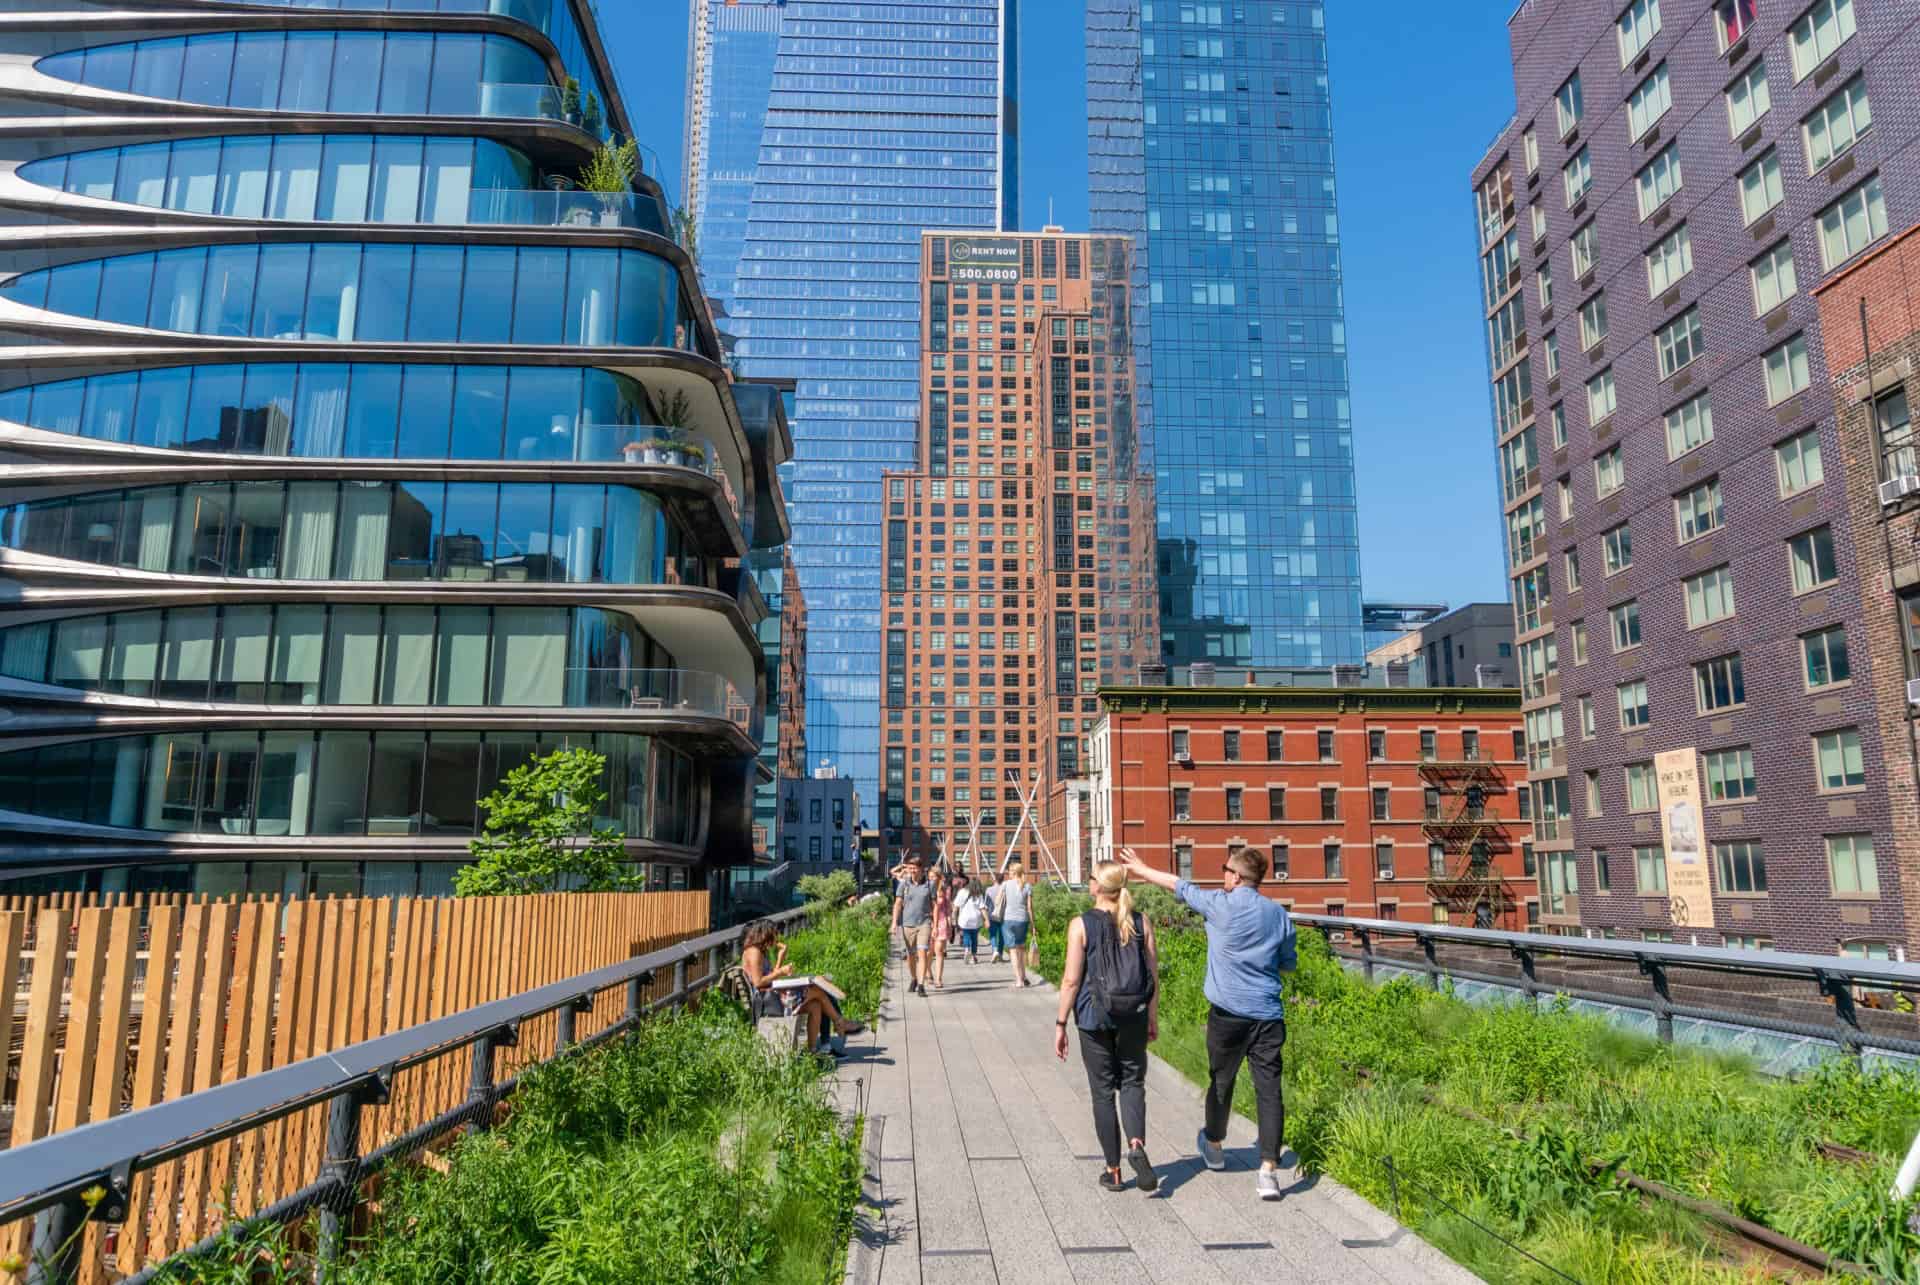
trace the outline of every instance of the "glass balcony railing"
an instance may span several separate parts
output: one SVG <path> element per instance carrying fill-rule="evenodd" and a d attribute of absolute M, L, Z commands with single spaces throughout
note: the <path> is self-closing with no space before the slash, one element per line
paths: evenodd
<path fill-rule="evenodd" d="M 687 468 L 712 476 L 719 471 L 712 446 L 701 436 L 687 430 L 658 425 L 587 424 L 578 424 L 573 436 L 577 460 L 615 461 L 638 465 L 668 466 Z"/>
<path fill-rule="evenodd" d="M 601 193 L 571 190 L 483 189 L 470 192 L 467 220 L 469 224 L 549 227 L 614 228 L 641 230 L 664 235 L 657 201 L 630 193 Z"/>
<path fill-rule="evenodd" d="M 698 670 L 603 667 L 567 669 L 567 705 L 578 708 L 626 708 L 638 711 L 682 712 L 728 719 L 750 734 L 751 705 L 724 676 Z"/>
<path fill-rule="evenodd" d="M 552 84 L 480 82 L 479 87 L 479 116 L 494 117 L 564 120 L 566 115 L 562 108 L 562 89 Z"/>

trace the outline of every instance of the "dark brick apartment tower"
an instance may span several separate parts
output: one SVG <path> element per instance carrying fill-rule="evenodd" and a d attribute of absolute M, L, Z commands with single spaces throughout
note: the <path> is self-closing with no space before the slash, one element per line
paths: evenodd
<path fill-rule="evenodd" d="M 1539 853 L 1571 852 L 1579 887 L 1549 928 L 1823 952 L 1892 953 L 1910 941 L 1899 864 L 1913 862 L 1913 824 L 1896 829 L 1890 793 L 1912 814 L 1913 771 L 1885 742 L 1905 730 L 1876 714 L 1876 679 L 1905 669 L 1871 632 L 1892 625 L 1891 608 L 1866 567 L 1878 517 L 1849 500 L 1815 289 L 1920 216 L 1914 71 L 1920 63 L 1920 9 L 1899 0 L 1563 0 L 1522 5 L 1510 21 L 1517 113 L 1473 172 L 1503 495 Z M 1711 876 L 1711 916 L 1677 919 L 1669 893 L 1673 792 L 1697 775 L 1698 810 L 1686 825 Z"/>

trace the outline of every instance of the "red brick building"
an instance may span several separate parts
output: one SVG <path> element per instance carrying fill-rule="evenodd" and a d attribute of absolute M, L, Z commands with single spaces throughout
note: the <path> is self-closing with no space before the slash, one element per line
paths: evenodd
<path fill-rule="evenodd" d="M 1119 846 L 1130 846 L 1149 862 L 1207 885 L 1218 885 L 1228 854 L 1238 846 L 1255 847 L 1270 858 L 1267 893 L 1302 911 L 1518 929 L 1538 924 L 1543 909 L 1531 851 L 1519 692 L 1513 689 L 1220 686 L 1102 688 L 1105 713 L 1092 731 L 1090 856 L 1104 860 Z"/>
<path fill-rule="evenodd" d="M 1909 909 L 1920 894 L 1920 755 L 1916 754 L 1915 702 L 1909 698 L 1910 681 L 1920 677 L 1920 462 L 1909 410 L 1920 396 L 1920 226 L 1895 236 L 1816 288 L 1841 456 L 1838 467 L 1828 466 L 1828 479 L 1844 478 L 1844 499 L 1852 528 L 1862 612 L 1852 640 L 1851 681 L 1868 686 L 1885 767 L 1874 789 L 1885 793 L 1889 833 L 1877 833 L 1878 860 L 1860 860 L 1858 837 L 1836 854 L 1829 839 L 1829 872 L 1838 906 L 1826 915 L 1841 954 L 1879 958 L 1920 951 L 1920 928 Z M 1821 831 L 1857 829 L 1857 822 L 1819 818 Z"/>

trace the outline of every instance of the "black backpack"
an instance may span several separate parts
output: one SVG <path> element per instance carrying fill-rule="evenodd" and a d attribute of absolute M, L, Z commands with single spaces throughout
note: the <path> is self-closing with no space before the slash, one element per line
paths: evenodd
<path fill-rule="evenodd" d="M 1143 920 L 1137 912 L 1132 916 L 1134 931 L 1131 943 L 1122 945 L 1111 914 L 1095 909 L 1081 916 L 1086 936 L 1086 981 L 1094 1004 L 1110 1021 L 1119 1022 L 1145 1014 L 1157 991 L 1157 979 L 1148 965 Z"/>

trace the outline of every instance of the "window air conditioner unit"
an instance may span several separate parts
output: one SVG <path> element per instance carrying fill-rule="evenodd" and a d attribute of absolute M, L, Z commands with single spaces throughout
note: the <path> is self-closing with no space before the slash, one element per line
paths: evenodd
<path fill-rule="evenodd" d="M 1289 879 L 1289 872 L 1285 871 L 1274 872 L 1272 878 L 1276 881 L 1284 882 Z"/>
<path fill-rule="evenodd" d="M 1191 755 L 1186 753 L 1175 754 L 1175 762 L 1182 766 L 1191 766 L 1193 762 Z"/>
<path fill-rule="evenodd" d="M 1192 820 L 1190 814 L 1185 812 L 1181 812 L 1175 814 L 1174 821 L 1185 822 Z"/>
<path fill-rule="evenodd" d="M 1883 507 L 1895 505 L 1904 499 L 1920 493 L 1920 475 L 1908 474 L 1898 474 L 1879 485 L 1879 500 Z"/>
<path fill-rule="evenodd" d="M 1907 681 L 1906 693 L 1909 706 L 1920 706 L 1920 679 L 1911 679 Z"/>

